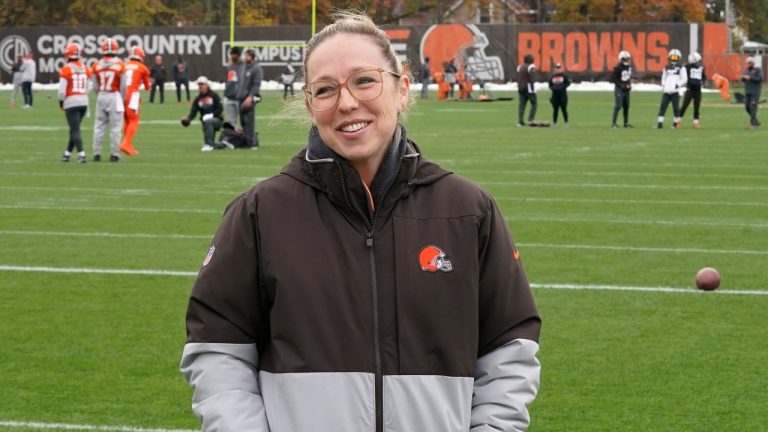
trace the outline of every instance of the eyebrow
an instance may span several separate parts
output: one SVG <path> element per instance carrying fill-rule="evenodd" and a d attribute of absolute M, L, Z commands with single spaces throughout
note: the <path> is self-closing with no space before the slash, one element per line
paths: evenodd
<path fill-rule="evenodd" d="M 367 70 L 376 70 L 380 69 L 389 70 L 383 67 L 377 66 L 364 66 L 362 67 L 354 67 L 351 71 L 347 76 L 347 78 L 352 75 L 359 72 Z M 322 75 L 317 78 L 309 82 L 316 81 L 332 81 L 336 82 L 335 78 L 332 78 L 327 75 Z"/>

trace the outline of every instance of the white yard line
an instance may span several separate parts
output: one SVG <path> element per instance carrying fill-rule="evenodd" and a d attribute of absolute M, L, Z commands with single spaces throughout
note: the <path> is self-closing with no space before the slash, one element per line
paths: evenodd
<path fill-rule="evenodd" d="M 557 218 L 538 216 L 531 216 L 522 215 L 511 217 L 505 217 L 505 221 L 525 221 L 548 222 L 573 223 L 592 223 L 615 224 L 651 225 L 674 226 L 696 226 L 719 227 L 756 228 L 761 229 L 768 228 L 768 223 L 730 222 L 692 222 L 668 220 L 646 220 L 624 219 L 609 219 L 587 218 Z"/>
<path fill-rule="evenodd" d="M 621 199 L 602 199 L 580 198 L 557 198 L 513 196 L 493 196 L 498 201 L 513 201 L 536 202 L 561 202 L 584 203 L 611 204 L 638 204 L 645 205 L 649 204 L 674 205 L 714 205 L 726 207 L 729 206 L 739 206 L 764 207 L 768 206 L 768 201 L 761 202 L 747 201 L 740 202 L 738 201 L 706 201 L 684 200 L 643 200 Z"/>
<path fill-rule="evenodd" d="M 470 169 L 455 169 L 459 173 L 471 173 L 505 175 L 533 175 L 556 176 L 587 177 L 631 177 L 652 178 L 661 177 L 707 179 L 713 179 L 717 178 L 730 179 L 738 178 L 749 179 L 767 179 L 768 175 L 752 174 L 700 174 L 678 173 L 640 172 L 592 171 L 530 170 L 520 170 L 512 168 L 505 170 L 489 170 L 472 168 Z"/>
<path fill-rule="evenodd" d="M 63 237 L 93 237 L 116 238 L 140 238 L 159 239 L 163 238 L 178 239 L 211 239 L 213 235 L 195 235 L 173 234 L 134 233 L 121 233 L 99 232 L 73 232 L 51 231 L 36 231 L 14 230 L 0 230 L 0 235 L 38 236 Z"/>
<path fill-rule="evenodd" d="M 513 181 L 483 180 L 473 179 L 479 183 L 485 185 L 518 186 L 549 187 L 568 188 L 568 189 L 579 188 L 610 189 L 635 189 L 654 190 L 658 189 L 671 190 L 726 190 L 749 191 L 768 191 L 768 186 L 738 186 L 716 185 L 682 185 L 642 184 L 601 183 L 582 183 L 560 182 L 535 182 Z"/>
<path fill-rule="evenodd" d="M 68 207 L 55 205 L 32 205 L 20 204 L 18 205 L 0 205 L 0 209 L 25 210 L 52 210 L 75 211 L 94 211 L 117 212 L 136 212 L 159 213 L 179 213 L 214 214 L 222 215 L 225 208 L 219 210 L 211 209 L 195 209 L 173 208 L 156 208 L 134 207 L 92 207 L 86 206 Z"/>
<path fill-rule="evenodd" d="M 196 276 L 197 272 L 171 270 L 149 269 L 114 269 L 92 268 L 53 267 L 43 266 L 26 266 L 0 265 L 0 271 L 6 271 L 48 273 L 63 273 L 86 274 L 109 274 L 132 275 L 170 276 L 184 276 L 182 277 Z"/>
<path fill-rule="evenodd" d="M 768 255 L 768 250 L 751 250 L 731 249 L 727 250 L 719 249 L 691 248 L 672 248 L 650 247 L 617 246 L 601 245 L 556 244 L 538 243 L 517 243 L 520 248 L 540 248 L 563 249 L 603 250 L 617 251 L 638 252 L 669 253 L 694 253 L 717 254 L 765 255 Z"/>
<path fill-rule="evenodd" d="M 104 274 L 139 275 L 178 276 L 196 276 L 197 272 L 174 270 L 134 269 L 112 269 L 45 267 L 0 265 L 0 271 L 38 272 L 61 273 Z M 698 293 L 698 290 L 691 288 L 669 287 L 646 287 L 615 285 L 577 284 L 531 283 L 532 288 L 550 289 L 591 290 L 624 291 L 657 292 L 682 293 Z M 745 295 L 764 296 L 768 295 L 768 290 L 716 290 L 711 293 L 716 294 Z"/>
<path fill-rule="evenodd" d="M 186 429 L 145 428 L 130 426 L 104 425 L 74 424 L 64 423 L 52 423 L 24 421 L 0 420 L 0 429 L 8 428 L 15 429 L 19 428 L 28 429 L 57 430 L 80 431 L 96 431 L 119 432 L 196 432 L 196 430 Z"/>
<path fill-rule="evenodd" d="M 692 288 L 666 287 L 651 287 L 629 286 L 586 284 L 565 284 L 543 283 L 531 283 L 531 288 L 544 289 L 581 290 L 625 291 L 648 292 L 681 293 L 686 294 L 735 295 L 768 296 L 768 290 L 734 290 L 722 289 L 708 292 Z"/>

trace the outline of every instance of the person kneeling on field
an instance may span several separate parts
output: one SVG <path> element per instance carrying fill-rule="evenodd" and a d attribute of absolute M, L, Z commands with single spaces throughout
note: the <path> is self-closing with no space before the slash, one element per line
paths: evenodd
<path fill-rule="evenodd" d="M 215 137 L 216 132 L 222 128 L 222 117 L 223 107 L 219 95 L 211 90 L 209 80 L 204 76 L 200 76 L 197 80 L 199 94 L 193 101 L 190 112 L 187 116 L 181 118 L 181 124 L 186 128 L 200 111 L 201 117 L 202 127 L 204 135 L 204 144 L 200 151 L 211 151 L 216 148 Z"/>

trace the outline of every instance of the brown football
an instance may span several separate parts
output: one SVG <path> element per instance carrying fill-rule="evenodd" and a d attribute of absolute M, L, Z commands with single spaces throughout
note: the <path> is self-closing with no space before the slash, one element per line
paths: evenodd
<path fill-rule="evenodd" d="M 696 275 L 696 284 L 697 288 L 703 290 L 708 291 L 712 291 L 718 288 L 720 284 L 720 275 L 718 271 L 714 268 L 710 267 L 706 267 L 699 270 Z"/>

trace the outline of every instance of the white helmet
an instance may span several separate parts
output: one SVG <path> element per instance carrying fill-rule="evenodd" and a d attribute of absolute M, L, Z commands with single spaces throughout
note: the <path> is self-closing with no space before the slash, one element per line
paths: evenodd
<path fill-rule="evenodd" d="M 627 51 L 621 51 L 618 55 L 618 61 L 622 63 L 628 63 L 631 59 L 631 54 Z"/>
<path fill-rule="evenodd" d="M 695 64 L 701 62 L 702 58 L 700 54 L 696 52 L 692 52 L 688 57 L 688 62 L 692 64 Z"/>
<path fill-rule="evenodd" d="M 680 50 L 676 49 L 671 49 L 668 54 L 668 59 L 672 62 L 679 62 L 682 57 Z"/>

